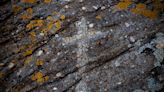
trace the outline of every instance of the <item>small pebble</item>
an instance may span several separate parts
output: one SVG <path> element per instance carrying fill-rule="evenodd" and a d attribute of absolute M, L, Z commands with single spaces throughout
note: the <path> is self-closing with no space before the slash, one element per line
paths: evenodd
<path fill-rule="evenodd" d="M 131 42 L 135 42 L 135 38 L 131 36 L 130 35 L 130 40 Z"/>
<path fill-rule="evenodd" d="M 57 89 L 57 87 L 53 87 L 53 90 L 56 91 Z"/>
<path fill-rule="evenodd" d="M 65 5 L 65 8 L 68 9 L 70 7 L 67 5 Z"/>
<path fill-rule="evenodd" d="M 82 10 L 86 10 L 86 7 L 82 7 Z"/>
<path fill-rule="evenodd" d="M 111 32 L 113 32 L 113 29 L 110 29 Z"/>
<path fill-rule="evenodd" d="M 57 38 L 60 36 L 57 34 L 54 36 Z"/>
<path fill-rule="evenodd" d="M 38 35 L 43 36 L 44 36 L 44 33 L 41 33 Z"/>
<path fill-rule="evenodd" d="M 102 5 L 101 10 L 103 10 L 107 7 L 103 6 Z"/>
<path fill-rule="evenodd" d="M 121 17 L 124 17 L 124 15 L 121 15 Z"/>
<path fill-rule="evenodd" d="M 90 25 L 89 23 L 89 28 L 93 28 L 94 26 L 94 24 L 92 22 Z"/>
<path fill-rule="evenodd" d="M 132 44 L 128 44 L 129 49 L 131 46 L 132 48 Z"/>
<path fill-rule="evenodd" d="M 119 82 L 117 84 L 119 85 L 123 83 Z"/>
<path fill-rule="evenodd" d="M 61 74 L 60 72 L 56 74 L 56 77 L 61 77 L 62 76 L 62 72 Z"/>
<path fill-rule="evenodd" d="M 126 35 L 123 37 L 127 38 L 129 36 Z"/>
<path fill-rule="evenodd" d="M 91 6 L 96 10 L 99 8 L 96 6 Z"/>
<path fill-rule="evenodd" d="M 131 26 L 130 25 L 130 24 L 126 22 L 125 25 L 127 27 Z"/>
<path fill-rule="evenodd" d="M 10 69 L 14 67 L 14 63 L 10 62 L 12 63 L 9 63 L 8 68 Z"/>
<path fill-rule="evenodd" d="M 37 54 L 37 56 L 40 56 L 43 52 L 41 49 Z"/>

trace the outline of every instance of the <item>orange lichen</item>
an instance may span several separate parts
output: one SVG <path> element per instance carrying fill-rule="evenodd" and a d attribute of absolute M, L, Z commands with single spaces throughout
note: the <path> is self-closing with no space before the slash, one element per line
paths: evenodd
<path fill-rule="evenodd" d="M 102 16 L 98 15 L 95 17 L 95 18 L 99 20 L 102 19 Z"/>
<path fill-rule="evenodd" d="M 44 22 L 43 20 L 33 20 L 28 24 L 26 25 L 26 29 L 29 30 L 33 29 L 35 27 L 39 27 L 43 26 Z"/>
<path fill-rule="evenodd" d="M 36 79 L 39 79 L 43 77 L 43 73 L 41 72 L 37 72 L 35 75 Z"/>
<path fill-rule="evenodd" d="M 141 3 L 140 3 L 136 5 L 136 8 L 142 10 L 142 9 L 146 9 L 146 5 Z"/>
<path fill-rule="evenodd" d="M 61 20 L 65 20 L 66 16 L 65 18 L 65 15 L 61 15 L 60 18 Z"/>
<path fill-rule="evenodd" d="M 23 55 L 23 56 L 27 56 L 32 54 L 33 50 L 27 50 Z"/>
<path fill-rule="evenodd" d="M 153 0 L 153 3 L 155 7 L 155 9 L 160 10 L 164 10 L 164 3 L 161 3 L 160 0 Z"/>
<path fill-rule="evenodd" d="M 44 76 L 42 72 L 38 72 L 36 73 L 31 76 L 31 80 L 36 81 L 38 83 L 42 83 L 48 80 L 50 78 L 48 76 Z"/>
<path fill-rule="evenodd" d="M 33 10 L 32 9 L 32 8 L 28 8 L 27 10 L 26 8 L 26 13 L 21 16 L 20 18 L 24 20 L 29 19 L 33 18 L 32 17 Z"/>
<path fill-rule="evenodd" d="M 133 13 L 142 15 L 148 18 L 153 19 L 157 18 L 159 13 L 159 12 L 164 10 L 164 3 L 163 3 L 159 0 L 152 0 L 154 8 L 152 9 L 154 10 L 151 10 L 147 9 L 146 4 L 142 3 L 136 4 L 136 7 L 131 9 L 130 11 Z M 126 10 L 127 9 L 129 5 L 134 4 L 132 0 L 123 0 L 117 4 L 116 7 L 117 9 L 122 10 Z"/>
<path fill-rule="evenodd" d="M 37 66 L 40 66 L 44 64 L 44 61 L 42 60 L 37 60 L 36 63 Z"/>
<path fill-rule="evenodd" d="M 50 76 L 46 76 L 44 77 L 45 81 L 48 81 L 49 77 Z"/>
<path fill-rule="evenodd" d="M 15 5 L 13 5 L 13 10 L 14 14 L 18 14 L 17 13 L 22 10 L 22 7 Z"/>
<path fill-rule="evenodd" d="M 44 0 L 44 3 L 50 3 L 52 1 L 50 0 Z"/>
<path fill-rule="evenodd" d="M 154 19 L 158 17 L 158 12 L 154 10 L 155 11 L 148 10 L 144 10 L 146 11 L 142 12 L 142 16 L 143 14 L 146 18 L 147 17 L 151 19 Z"/>
<path fill-rule="evenodd" d="M 131 12 L 137 14 L 142 14 L 142 11 L 136 8 L 132 9 L 131 8 Z"/>
<path fill-rule="evenodd" d="M 132 4 L 132 2 L 131 1 L 128 1 L 124 2 L 120 2 L 116 5 L 116 9 L 117 8 L 120 10 L 124 10 L 128 8 L 128 6 Z"/>
<path fill-rule="evenodd" d="M 32 17 L 32 16 L 24 14 L 24 16 L 23 14 L 20 18 L 24 20 L 31 19 Z"/>
<path fill-rule="evenodd" d="M 151 10 L 146 9 L 146 5 L 144 4 L 137 4 L 136 7 L 137 8 L 131 9 L 131 12 L 136 14 L 140 14 L 151 19 L 153 19 L 157 18 L 158 15 L 158 11 L 156 10 L 151 11 Z"/>
<path fill-rule="evenodd" d="M 33 13 L 33 9 L 32 8 L 28 8 L 26 11 L 27 13 L 32 14 Z"/>
<path fill-rule="evenodd" d="M 29 33 L 31 37 L 36 37 L 36 33 L 35 32 L 31 32 Z"/>
<path fill-rule="evenodd" d="M 35 75 L 32 75 L 31 78 L 31 80 L 35 81 L 36 79 Z"/>
<path fill-rule="evenodd" d="M 21 2 L 26 3 L 35 3 L 37 1 L 35 0 L 21 0 Z"/>

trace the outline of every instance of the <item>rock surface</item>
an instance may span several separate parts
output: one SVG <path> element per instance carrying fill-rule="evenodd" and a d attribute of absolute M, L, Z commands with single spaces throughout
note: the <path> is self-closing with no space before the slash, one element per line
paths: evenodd
<path fill-rule="evenodd" d="M 0 59 L 0 92 L 163 92 L 164 88 L 164 25 L 163 2 L 159 0 L 121 0 L 123 1 L 115 0 L 11 0 L 0 0 Z"/>

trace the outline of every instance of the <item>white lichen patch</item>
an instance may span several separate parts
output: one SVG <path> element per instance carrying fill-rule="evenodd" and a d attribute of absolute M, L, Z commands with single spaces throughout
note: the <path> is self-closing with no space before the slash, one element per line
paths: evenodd
<path fill-rule="evenodd" d="M 77 22 L 76 22 L 75 26 L 76 24 L 77 33 L 75 35 L 68 37 L 62 38 L 63 42 L 62 41 L 63 46 L 71 45 L 75 45 L 75 44 L 77 45 L 77 49 L 75 49 L 75 51 L 77 59 L 77 66 L 81 67 L 86 65 L 89 61 L 94 61 L 95 58 L 94 57 L 90 57 L 87 55 L 90 42 L 94 37 L 94 39 L 95 41 L 102 38 L 106 37 L 109 33 L 110 32 L 103 32 L 95 30 L 92 30 L 88 28 L 89 26 L 87 20 L 84 18 L 83 18 Z M 83 72 L 85 69 L 85 67 L 84 67 L 79 70 L 81 72 Z"/>

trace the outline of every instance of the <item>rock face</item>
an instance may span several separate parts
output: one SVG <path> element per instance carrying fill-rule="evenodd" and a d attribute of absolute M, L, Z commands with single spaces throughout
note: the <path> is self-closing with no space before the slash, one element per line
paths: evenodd
<path fill-rule="evenodd" d="M 1 0 L 0 13 L 0 84 L 0 92 L 163 92 L 164 88 L 164 25 L 163 2 L 159 0 L 143 0 L 142 2 L 139 0 L 125 0 L 121 1 L 113 0 L 11 0 Z"/>

